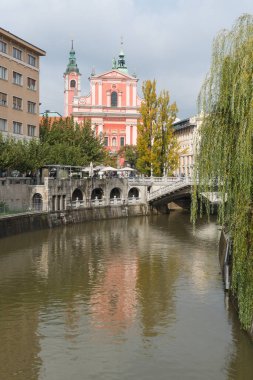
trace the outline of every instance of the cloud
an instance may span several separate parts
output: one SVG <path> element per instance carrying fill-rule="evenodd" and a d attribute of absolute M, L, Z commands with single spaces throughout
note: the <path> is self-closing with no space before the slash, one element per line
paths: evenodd
<path fill-rule="evenodd" d="M 89 92 L 88 78 L 94 66 L 97 73 L 109 70 L 111 66 L 112 58 L 117 55 L 120 49 L 120 36 L 123 35 L 126 60 L 130 72 L 136 72 L 140 80 L 139 93 L 141 93 L 141 81 L 156 78 L 158 91 L 164 89 L 169 90 L 172 100 L 177 102 L 180 117 L 187 117 L 197 112 L 196 101 L 201 84 L 210 66 L 211 49 L 213 38 L 221 29 L 226 28 L 230 29 L 237 18 L 244 13 L 253 13 L 253 5 L 252 0 L 193 0 L 118 0 L 51 0 L 38 1 L 25 0 L 21 2 L 17 0 L 11 0 L 0 5 L 5 16 L 2 27 L 47 51 L 47 55 L 41 59 L 41 94 L 42 110 L 49 109 L 63 113 L 63 73 L 66 68 L 71 41 L 73 39 L 79 68 L 82 74 L 82 93 Z"/>

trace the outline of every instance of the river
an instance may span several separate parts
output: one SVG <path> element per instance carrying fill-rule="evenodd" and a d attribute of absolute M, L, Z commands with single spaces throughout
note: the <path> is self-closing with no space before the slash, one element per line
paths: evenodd
<path fill-rule="evenodd" d="M 213 219 L 209 224 L 204 220 L 199 221 L 194 235 L 188 212 L 173 212 L 169 215 L 164 215 L 92 222 L 18 235 L 0 240 L 0 380 L 7 380 L 145 380 L 226 380 L 253 380 L 253 342 L 240 328 L 236 313 L 225 296 L 219 267 L 217 246 L 219 237 L 218 227 Z"/>

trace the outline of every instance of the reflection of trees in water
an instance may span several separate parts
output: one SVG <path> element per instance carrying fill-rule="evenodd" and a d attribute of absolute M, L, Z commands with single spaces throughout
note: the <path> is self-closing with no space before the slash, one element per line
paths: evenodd
<path fill-rule="evenodd" d="M 178 256 L 168 256 L 166 257 L 153 256 L 142 258 L 138 263 L 137 290 L 141 312 L 141 317 L 144 336 L 148 336 L 159 335 L 161 327 L 167 326 L 175 320 L 175 305 L 174 298 L 175 294 L 174 285 L 179 273 L 180 260 Z"/>
<path fill-rule="evenodd" d="M 39 371 L 42 363 L 39 356 L 40 348 L 40 339 L 37 332 L 39 321 L 39 314 L 37 309 L 24 308 L 15 306 L 12 309 L 3 307 L 7 305 L 0 305 L 1 309 L 0 316 L 0 337 L 1 341 L 0 350 L 0 378 L 8 380 L 18 379 L 19 380 L 25 380 L 29 379 L 34 380 L 39 378 Z"/>
<path fill-rule="evenodd" d="M 253 348 L 253 342 L 245 332 L 241 329 L 237 313 L 236 314 L 235 306 L 229 301 L 225 300 L 228 307 L 228 316 L 231 322 L 231 331 L 233 339 L 234 344 L 233 346 L 235 351 L 227 353 L 227 365 L 226 369 L 227 375 L 227 380 L 244 380 L 253 379 L 253 360 L 252 356 Z"/>

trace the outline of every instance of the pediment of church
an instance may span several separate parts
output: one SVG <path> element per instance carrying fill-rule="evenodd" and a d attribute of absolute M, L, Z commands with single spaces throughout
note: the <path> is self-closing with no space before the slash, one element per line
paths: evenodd
<path fill-rule="evenodd" d="M 110 71 L 102 73 L 103 74 L 96 75 L 90 78 L 103 79 L 132 79 L 136 80 L 136 78 L 128 74 L 120 72 L 119 70 L 110 70 Z"/>

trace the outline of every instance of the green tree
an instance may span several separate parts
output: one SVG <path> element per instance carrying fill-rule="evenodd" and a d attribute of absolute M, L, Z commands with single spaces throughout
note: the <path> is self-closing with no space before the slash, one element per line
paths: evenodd
<path fill-rule="evenodd" d="M 156 89 L 156 82 L 148 80 L 143 85 L 143 92 L 144 100 L 140 108 L 141 120 L 138 124 L 137 150 L 138 154 L 137 163 L 137 167 L 139 171 L 150 176 L 152 168 L 154 176 L 162 176 L 164 172 L 171 175 L 178 165 L 180 152 L 179 145 L 173 133 L 173 122 L 175 121 L 177 110 L 176 103 L 170 104 L 170 97 L 168 91 L 162 91 L 157 98 Z"/>
<path fill-rule="evenodd" d="M 118 153 L 119 156 L 124 158 L 125 161 L 133 168 L 137 167 L 136 166 L 137 158 L 138 156 L 137 151 L 137 147 L 133 145 L 126 145 L 122 147 L 121 148 Z"/>
<path fill-rule="evenodd" d="M 137 145 L 138 157 L 136 165 L 138 170 L 142 173 L 147 175 L 151 175 L 151 155 L 152 145 L 154 137 L 154 133 L 153 129 L 157 116 L 157 103 L 156 84 L 155 80 L 153 81 L 147 80 L 149 81 L 144 82 L 142 88 L 144 100 L 141 105 L 140 109 L 141 119 L 137 126 Z"/>
<path fill-rule="evenodd" d="M 199 149 L 196 160 L 195 175 L 198 179 L 199 184 L 195 183 L 192 206 L 192 219 L 196 221 L 198 206 L 198 198 L 202 192 L 211 191 L 217 191 L 217 187 L 222 196 L 223 201 L 219 211 L 219 222 L 227 226 L 233 242 L 232 290 L 238 299 L 240 319 L 244 328 L 248 328 L 252 325 L 253 307 L 253 221 L 252 217 L 253 177 L 253 88 L 252 84 L 253 72 L 253 15 L 244 15 L 237 20 L 231 31 L 224 31 L 219 34 L 214 42 L 212 60 L 210 71 L 200 93 L 199 102 L 199 109 L 203 114 L 203 121 L 200 131 L 200 138 Z M 210 205 L 206 204 L 207 211 L 210 212 Z"/>
<path fill-rule="evenodd" d="M 47 158 L 47 164 L 87 165 L 92 161 L 93 163 L 102 162 L 106 154 L 104 146 L 101 138 L 95 136 L 95 131 L 92 130 L 90 121 L 84 121 L 81 125 L 74 123 L 73 118 L 69 118 L 57 120 L 50 124 L 47 117 L 42 119 L 40 130 L 40 139 L 44 148 L 48 153 Z M 50 151 L 48 152 L 48 146 L 50 147 Z"/>

